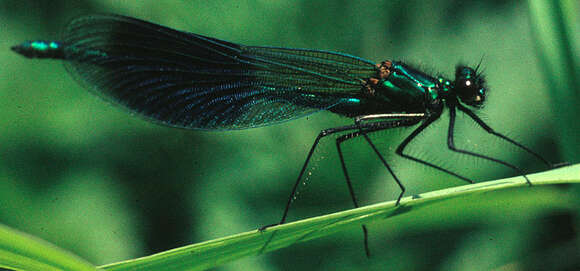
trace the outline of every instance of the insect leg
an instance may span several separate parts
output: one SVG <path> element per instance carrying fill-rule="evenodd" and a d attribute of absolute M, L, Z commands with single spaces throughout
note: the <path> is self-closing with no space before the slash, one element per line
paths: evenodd
<path fill-rule="evenodd" d="M 378 150 L 378 149 L 368 136 L 367 133 L 372 132 L 393 128 L 409 126 L 415 125 L 420 121 L 425 118 L 425 114 L 421 113 L 416 114 L 387 114 L 363 116 L 355 119 L 355 123 L 359 126 L 359 131 L 364 137 L 367 142 L 395 180 L 401 190 L 396 202 L 396 205 L 398 205 L 406 189 Z M 384 119 L 387 118 L 395 118 L 398 120 L 392 120 L 367 123 L 360 123 L 363 121 L 378 119 Z"/>
<path fill-rule="evenodd" d="M 404 139 L 398 147 L 397 146 L 396 152 L 399 156 L 430 167 L 435 169 L 446 173 L 456 177 L 469 183 L 474 183 L 474 181 L 466 177 L 460 175 L 454 172 L 432 163 L 415 157 L 404 153 L 404 151 L 408 144 L 420 134 L 426 128 L 439 118 L 440 115 L 435 115 L 429 118 L 428 118 L 417 128 L 408 136 Z"/>
<path fill-rule="evenodd" d="M 352 139 L 361 135 L 361 130 L 355 132 L 349 133 L 341 136 L 336 139 L 336 145 L 340 160 L 342 169 L 344 174 L 348 189 L 355 208 L 358 208 L 358 202 L 353 188 L 352 183 L 347 170 L 343 154 L 340 145 L 344 142 L 348 140 Z M 360 124 L 361 127 L 372 126 L 371 128 L 363 128 L 365 133 L 369 133 L 382 130 L 404 126 L 412 125 L 412 124 L 396 126 L 391 124 L 400 124 L 402 121 L 386 121 L 379 123 L 364 123 Z M 365 225 L 362 225 L 365 252 L 367 257 L 370 257 L 370 251 L 368 243 L 368 231 Z M 397 177 L 393 175 L 396 180 Z"/>
<path fill-rule="evenodd" d="M 459 149 L 455 146 L 454 139 L 454 130 L 456 115 L 455 106 L 450 104 L 449 109 L 450 113 L 450 117 L 448 131 L 447 142 L 448 148 L 452 151 L 480 158 L 501 164 L 514 170 L 520 173 L 525 179 L 527 183 L 531 186 L 532 184 L 525 174 L 520 168 L 513 165 L 507 162 L 491 157 L 480 154 L 473 152 Z M 467 111 L 461 110 L 469 114 L 466 112 L 470 112 L 473 114 L 468 108 L 463 108 Z M 487 127 L 490 128 L 485 123 L 481 122 Z M 480 118 L 475 118 L 474 120 L 478 119 Z"/>
<path fill-rule="evenodd" d="M 457 108 L 468 115 L 471 118 L 482 128 L 487 132 L 508 142 L 514 145 L 536 157 L 538 159 L 551 168 L 556 167 L 540 155 L 533 151 L 527 147 L 508 137 L 502 134 L 497 132 L 489 126 L 480 118 L 477 115 L 467 108 L 460 104 L 457 104 Z"/>
<path fill-rule="evenodd" d="M 296 181 L 292 189 L 286 205 L 281 219 L 279 223 L 265 226 L 262 227 L 258 230 L 262 231 L 269 227 L 277 225 L 284 224 L 286 220 L 289 210 L 290 206 L 295 198 L 298 187 L 303 176 L 305 172 L 311 158 L 320 140 L 326 136 L 341 132 L 357 129 L 359 128 L 355 125 L 349 125 L 345 126 L 326 129 L 321 131 L 316 138 L 308 153 L 305 161 L 303 165 Z"/>

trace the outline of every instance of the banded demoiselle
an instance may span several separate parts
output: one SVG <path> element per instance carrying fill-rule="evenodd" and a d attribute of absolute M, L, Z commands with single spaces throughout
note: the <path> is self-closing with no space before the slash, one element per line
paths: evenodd
<path fill-rule="evenodd" d="M 428 161 L 407 154 L 403 151 L 411 141 L 426 128 L 440 118 L 445 108 L 449 111 L 447 145 L 450 150 L 498 163 L 518 171 L 529 181 L 520 168 L 502 160 L 458 148 L 454 145 L 454 129 L 457 109 L 463 112 L 488 133 L 518 147 L 536 157 L 549 166 L 549 162 L 528 148 L 493 129 L 472 111 L 481 108 L 486 99 L 486 83 L 478 67 L 457 66 L 454 81 L 441 76 L 433 77 L 399 61 L 387 60 L 377 64 L 359 57 L 330 51 L 242 45 L 196 34 L 179 31 L 138 19 L 115 15 L 94 15 L 78 18 L 69 24 L 61 41 L 29 41 L 13 47 L 13 51 L 30 58 L 64 59 L 71 74 L 94 92 L 150 120 L 169 126 L 191 129 L 216 130 L 246 129 L 275 124 L 325 110 L 354 120 L 354 124 L 322 130 L 312 145 L 292 190 L 279 224 L 285 223 L 290 206 L 313 153 L 321 139 L 332 134 L 339 134 L 336 143 L 341 165 L 354 206 L 358 206 L 341 148 L 341 143 L 362 135 L 401 189 L 397 205 L 404 194 L 405 187 L 368 135 L 381 130 L 419 125 L 397 146 L 395 153 L 405 158 L 473 183 L 470 179 Z M 365 247 L 368 256 L 367 232 L 364 225 Z"/>

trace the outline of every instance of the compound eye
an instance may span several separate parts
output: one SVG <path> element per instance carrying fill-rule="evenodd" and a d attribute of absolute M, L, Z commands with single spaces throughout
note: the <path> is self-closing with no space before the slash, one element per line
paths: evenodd
<path fill-rule="evenodd" d="M 485 88 L 484 90 L 483 88 L 478 91 L 477 92 L 473 97 L 473 104 L 476 106 L 481 106 L 485 100 Z"/>
<path fill-rule="evenodd" d="M 471 85 L 472 87 L 473 82 L 469 79 L 464 80 L 464 84 L 463 82 L 464 87 L 469 88 Z"/>
<path fill-rule="evenodd" d="M 485 88 L 482 88 L 473 87 L 469 88 L 464 88 L 462 94 L 460 95 L 460 99 L 465 103 L 471 106 L 480 107 L 482 106 L 485 100 L 486 95 L 485 94 Z"/>
<path fill-rule="evenodd" d="M 485 88 L 480 85 L 472 79 L 462 79 L 457 82 L 456 89 L 458 95 L 463 102 L 469 105 L 474 106 L 481 106 L 485 99 Z"/>
<path fill-rule="evenodd" d="M 474 81 L 471 79 L 461 78 L 457 80 L 456 84 L 456 88 L 462 92 L 469 92 L 473 91 L 474 85 Z"/>
<path fill-rule="evenodd" d="M 456 75 L 455 90 L 461 101 L 471 106 L 480 107 L 482 106 L 485 100 L 486 94 L 486 89 L 484 86 L 484 79 L 480 76 L 471 68 L 463 66 L 457 67 Z"/>

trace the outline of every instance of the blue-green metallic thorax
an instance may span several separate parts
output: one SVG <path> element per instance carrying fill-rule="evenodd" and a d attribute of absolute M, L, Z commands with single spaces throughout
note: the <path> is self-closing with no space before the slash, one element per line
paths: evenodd
<path fill-rule="evenodd" d="M 441 94 L 447 93 L 451 90 L 452 86 L 452 85 L 451 81 L 440 76 L 437 78 L 438 84 L 439 82 L 440 90 Z"/>
<path fill-rule="evenodd" d="M 391 103 L 401 105 L 406 111 L 425 112 L 434 104 L 439 104 L 443 95 L 448 91 L 451 86 L 451 82 L 443 78 L 435 78 L 419 71 L 401 62 L 389 61 L 385 61 L 378 66 L 380 78 L 376 85 L 373 89 L 377 97 L 382 97 Z"/>
<path fill-rule="evenodd" d="M 438 88 L 438 81 L 432 77 L 418 71 L 400 62 L 393 62 L 391 74 L 387 79 L 383 79 L 382 85 L 386 88 L 390 89 L 393 91 L 402 92 L 408 95 L 410 94 L 415 97 L 424 97 L 430 100 L 435 100 L 439 97 Z"/>

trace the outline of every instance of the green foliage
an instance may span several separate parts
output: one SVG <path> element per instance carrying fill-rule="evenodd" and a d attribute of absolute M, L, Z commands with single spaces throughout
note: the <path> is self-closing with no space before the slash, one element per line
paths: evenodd
<path fill-rule="evenodd" d="M 575 122 L 580 114 L 580 107 L 576 106 L 580 103 L 580 21 L 579 15 L 580 11 L 580 4 L 576 1 L 571 0 L 559 1 L 536 1 L 530 0 L 529 2 L 532 25 L 536 39 L 536 48 L 542 64 L 544 78 L 548 83 L 552 93 L 551 98 L 554 103 L 560 105 L 554 108 L 557 119 L 558 128 L 562 131 L 560 140 L 565 157 L 575 157 L 580 150 L 580 146 L 577 142 L 580 134 L 580 125 L 569 125 Z"/>
<path fill-rule="evenodd" d="M 543 186 L 547 185 L 580 183 L 580 164 L 528 176 L 535 186 L 530 189 L 522 177 L 516 177 L 435 191 L 404 198 L 398 206 L 392 201 L 303 220 L 273 227 L 261 232 L 256 230 L 171 250 L 145 257 L 102 266 L 100 269 L 113 271 L 132 270 L 204 270 L 245 257 L 269 252 L 343 231 L 364 224 L 391 224 L 400 227 L 412 227 L 420 231 L 428 227 L 438 227 L 442 224 L 454 226 L 473 223 L 482 223 L 491 225 L 505 219 L 520 219 L 551 210 L 574 210 L 579 208 L 580 200 L 569 193 L 563 194 L 553 187 L 547 189 Z M 30 236 L 2 226 L 0 232 L 0 266 L 21 270 L 96 270 L 96 268 L 67 252 Z M 489 262 L 484 269 L 496 267 L 502 262 Z M 509 211 L 498 207 L 510 206 Z"/>
<path fill-rule="evenodd" d="M 53 245 L 34 237 L 7 227 L 0 224 L 0 267 L 10 268 L 16 270 L 93 270 L 97 270 L 97 268 L 81 258 Z"/>

